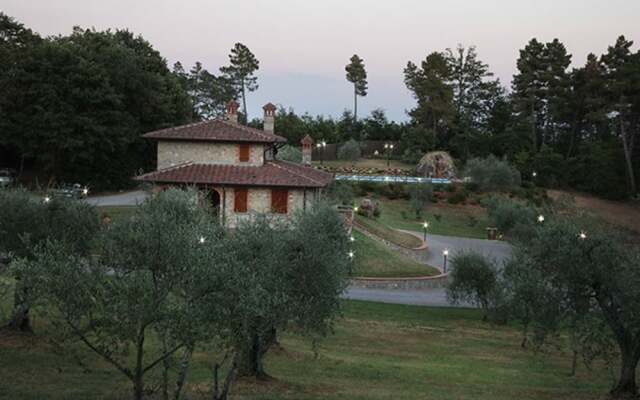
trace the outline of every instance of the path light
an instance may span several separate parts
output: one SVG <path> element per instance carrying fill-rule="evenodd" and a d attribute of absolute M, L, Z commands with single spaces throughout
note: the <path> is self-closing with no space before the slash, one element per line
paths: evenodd
<path fill-rule="evenodd" d="M 353 260 L 351 259 L 353 259 L 355 254 L 354 253 L 353 251 L 349 251 L 348 255 L 349 259 Z"/>
<path fill-rule="evenodd" d="M 206 241 L 205 237 L 204 236 L 200 236 L 199 240 L 198 240 L 200 244 L 204 244 Z"/>
<path fill-rule="evenodd" d="M 579 239 L 584 240 L 588 237 L 587 236 L 586 232 L 582 231 L 581 231 L 579 235 L 578 234 Z"/>
<path fill-rule="evenodd" d="M 394 147 L 394 145 L 390 143 L 385 143 L 384 146 L 385 149 L 387 154 L 387 167 L 389 167 L 390 163 L 390 155 Z"/>
<path fill-rule="evenodd" d="M 539 215 L 537 219 L 537 220 L 539 223 L 543 223 L 545 221 L 545 217 L 543 215 Z"/>
<path fill-rule="evenodd" d="M 352 242 L 355 242 L 355 240 L 354 236 L 350 236 L 350 239 L 348 239 Z"/>
<path fill-rule="evenodd" d="M 43 200 L 45 204 L 46 203 L 48 203 L 52 200 L 51 199 L 49 196 L 45 196 Z"/>
<path fill-rule="evenodd" d="M 323 165 L 324 157 L 324 150 L 326 147 L 326 141 L 322 140 L 324 141 L 318 142 L 316 146 L 320 151 L 321 156 L 320 163 L 322 165 Z"/>
<path fill-rule="evenodd" d="M 443 265 L 443 272 L 446 273 L 447 271 L 447 260 L 449 253 L 449 249 L 447 248 L 446 247 L 443 251 L 443 256 L 444 260 Z"/>
<path fill-rule="evenodd" d="M 89 190 L 86 186 L 82 191 L 82 194 L 85 196 L 87 196 L 89 192 Z"/>
<path fill-rule="evenodd" d="M 427 234 L 427 230 L 429 225 L 428 222 L 425 221 L 422 225 L 423 226 L 424 236 L 424 240 L 426 243 Z"/>
<path fill-rule="evenodd" d="M 533 179 L 534 178 L 537 177 L 537 172 L 534 171 L 532 174 Z"/>

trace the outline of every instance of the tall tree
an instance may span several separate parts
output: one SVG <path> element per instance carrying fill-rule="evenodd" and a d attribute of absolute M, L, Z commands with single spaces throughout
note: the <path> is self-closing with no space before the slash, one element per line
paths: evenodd
<path fill-rule="evenodd" d="M 417 102 L 417 106 L 408 113 L 415 121 L 431 132 L 441 144 L 446 142 L 455 116 L 455 107 L 453 101 L 454 92 L 451 82 L 451 67 L 445 54 L 440 52 L 432 52 L 418 66 L 410 61 L 404 70 L 404 80 L 407 87 L 412 93 Z"/>
<path fill-rule="evenodd" d="M 235 89 L 227 77 L 221 76 L 215 76 L 205 69 L 198 60 L 187 74 L 180 63 L 175 63 L 173 73 L 177 76 L 183 87 L 190 96 L 193 109 L 192 115 L 192 119 L 196 121 L 210 119 L 224 114 L 226 103 L 237 96 Z"/>
<path fill-rule="evenodd" d="M 520 56 L 517 62 L 518 72 L 514 77 L 512 84 L 514 108 L 521 129 L 527 129 L 530 134 L 531 146 L 534 153 L 538 151 L 542 145 L 554 143 L 559 137 L 561 128 L 564 124 L 565 110 L 564 106 L 567 102 L 569 82 L 567 71 L 571 58 L 563 44 L 556 39 L 546 44 L 539 42 L 534 38 L 520 52 Z"/>
<path fill-rule="evenodd" d="M 630 49 L 634 42 L 627 40 L 624 36 L 620 36 L 614 46 L 610 46 L 606 54 L 602 56 L 602 62 L 605 69 L 606 91 L 610 106 L 609 115 L 622 144 L 625 160 L 630 191 L 633 196 L 637 193 L 637 187 L 633 162 L 633 157 L 636 143 L 640 134 L 640 51 L 634 55 Z"/>
<path fill-rule="evenodd" d="M 246 123 L 248 118 L 248 114 L 246 102 L 246 93 L 254 91 L 258 89 L 257 78 L 254 74 L 259 68 L 259 61 L 251 51 L 243 43 L 236 43 L 229 54 L 230 65 L 219 69 L 235 86 L 242 97 L 244 117 Z"/>
<path fill-rule="evenodd" d="M 467 49 L 459 45 L 455 51 L 447 49 L 445 53 L 451 70 L 451 83 L 453 90 L 453 102 L 456 109 L 455 127 L 452 137 L 452 148 L 460 157 L 469 158 L 472 147 L 482 143 L 490 133 L 489 128 L 495 105 L 504 97 L 504 91 L 498 80 L 492 80 L 493 74 L 489 70 L 488 65 L 479 60 L 474 45 Z"/>
<path fill-rule="evenodd" d="M 354 85 L 354 112 L 353 114 L 354 122 L 357 122 L 357 100 L 358 96 L 367 96 L 367 75 L 363 61 L 356 53 L 350 59 L 350 63 L 345 66 L 346 74 L 346 79 Z"/>

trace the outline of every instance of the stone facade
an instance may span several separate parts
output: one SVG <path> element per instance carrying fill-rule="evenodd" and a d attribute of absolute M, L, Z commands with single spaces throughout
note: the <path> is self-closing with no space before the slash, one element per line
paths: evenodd
<path fill-rule="evenodd" d="M 157 151 L 157 161 L 158 169 L 162 169 L 187 162 L 207 164 L 232 165 L 257 166 L 263 165 L 264 161 L 264 145 L 258 144 L 250 144 L 250 157 L 248 162 L 239 162 L 239 144 L 235 143 L 203 142 L 159 141 Z"/>
<path fill-rule="evenodd" d="M 288 189 L 288 195 L 287 214 L 271 213 L 271 188 L 252 187 L 248 188 L 248 211 L 245 213 L 238 213 L 234 212 L 234 188 L 230 187 L 215 187 L 210 190 L 216 190 L 220 196 L 221 203 L 219 213 L 225 225 L 231 228 L 236 227 L 241 221 L 250 219 L 257 214 L 267 214 L 275 218 L 290 218 L 296 211 L 301 210 L 312 205 L 319 195 L 319 189 Z"/>

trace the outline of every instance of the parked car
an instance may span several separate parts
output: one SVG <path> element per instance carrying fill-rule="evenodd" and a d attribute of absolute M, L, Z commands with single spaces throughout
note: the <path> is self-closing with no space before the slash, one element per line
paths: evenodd
<path fill-rule="evenodd" d="M 4 169 L 0 169 L 0 188 L 3 188 L 11 186 L 15 184 L 16 180 L 16 174 L 15 170 L 7 168 L 2 168 Z"/>
<path fill-rule="evenodd" d="M 51 191 L 51 195 L 54 197 L 62 197 L 78 199 L 86 198 L 89 191 L 87 187 L 83 186 L 78 183 L 73 184 L 63 184 L 58 188 Z"/>

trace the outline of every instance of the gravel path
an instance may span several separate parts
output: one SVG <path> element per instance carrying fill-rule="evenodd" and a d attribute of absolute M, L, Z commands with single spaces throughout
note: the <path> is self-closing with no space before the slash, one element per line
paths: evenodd
<path fill-rule="evenodd" d="M 143 202 L 147 197 L 147 193 L 143 191 L 138 190 L 134 191 L 124 192 L 119 194 L 103 196 L 95 196 L 89 197 L 85 200 L 90 204 L 97 206 L 134 206 L 139 204 Z"/>

